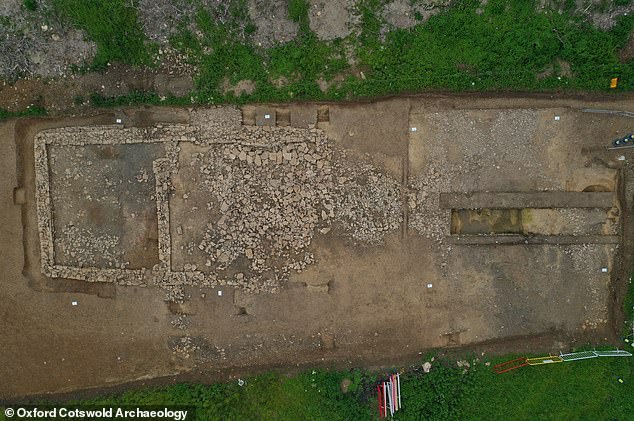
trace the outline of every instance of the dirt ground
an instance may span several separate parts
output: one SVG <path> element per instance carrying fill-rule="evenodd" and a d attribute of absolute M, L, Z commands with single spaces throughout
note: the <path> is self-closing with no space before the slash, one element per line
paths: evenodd
<path fill-rule="evenodd" d="M 150 108 L 116 110 L 108 114 L 74 118 L 9 121 L 0 125 L 2 198 L 0 205 L 1 252 L 0 329 L 3 344 L 0 365 L 2 399 L 98 388 L 153 379 L 225 379 L 266 368 L 332 364 L 369 366 L 410 361 L 426 349 L 480 349 L 489 352 L 556 352 L 589 342 L 615 342 L 623 322 L 620 310 L 631 254 L 628 192 L 632 183 L 629 150 L 605 151 L 611 139 L 631 132 L 631 118 L 583 112 L 584 108 L 632 110 L 633 96 L 599 98 L 538 96 L 523 97 L 426 95 L 352 104 L 266 104 L 232 108 L 198 109 Z"/>

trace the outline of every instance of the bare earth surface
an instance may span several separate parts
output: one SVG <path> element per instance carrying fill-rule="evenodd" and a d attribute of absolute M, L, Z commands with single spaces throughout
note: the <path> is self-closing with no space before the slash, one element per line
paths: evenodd
<path fill-rule="evenodd" d="M 428 349 L 474 347 L 490 352 L 567 350 L 586 341 L 613 341 L 622 322 L 619 310 L 629 255 L 629 223 L 630 151 L 606 151 L 610 141 L 631 131 L 631 118 L 582 112 L 583 108 L 632 110 L 634 99 L 627 96 L 608 98 L 429 96 L 388 99 L 364 104 L 269 104 L 207 109 L 143 108 L 86 117 L 11 121 L 1 124 L 0 277 L 1 377 L 12 381 L 0 383 L 0 398 L 67 392 L 162 377 L 194 374 L 204 379 L 225 378 L 268 367 L 287 367 L 319 364 L 370 365 L 405 361 Z"/>

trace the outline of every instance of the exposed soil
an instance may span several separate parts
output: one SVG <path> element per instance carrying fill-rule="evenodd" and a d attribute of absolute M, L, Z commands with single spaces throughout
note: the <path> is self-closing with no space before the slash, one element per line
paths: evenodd
<path fill-rule="evenodd" d="M 13 80 L 18 77 L 38 77 L 53 78 L 69 76 L 71 72 L 71 66 L 80 66 L 91 61 L 96 53 L 96 47 L 94 43 L 86 40 L 86 35 L 83 31 L 68 27 L 58 20 L 55 14 L 51 12 L 50 5 L 46 2 L 39 2 L 40 9 L 37 13 L 26 10 L 21 0 L 4 0 L 0 6 L 0 20 L 0 49 L 4 52 L 0 57 L 0 78 L 4 79 Z"/>
<path fill-rule="evenodd" d="M 343 38 L 351 33 L 354 13 L 354 1 L 350 0 L 309 0 L 310 9 L 309 11 L 310 29 L 317 34 L 318 38 L 324 40 L 330 40 L 338 38 Z"/>
<path fill-rule="evenodd" d="M 283 0 L 249 0 L 248 7 L 249 15 L 257 27 L 255 34 L 253 36 L 253 42 L 257 47 L 269 48 L 274 45 L 280 43 L 285 43 L 292 40 L 296 37 L 298 30 L 298 23 L 291 21 L 288 17 L 287 1 Z"/>
<path fill-rule="evenodd" d="M 239 96 L 243 94 L 249 95 L 256 91 L 256 86 L 254 82 L 249 80 L 242 80 L 237 83 L 233 86 L 230 83 L 228 79 L 225 79 L 223 86 L 223 93 L 228 94 L 226 93 L 232 92 L 235 96 Z"/>
<path fill-rule="evenodd" d="M 72 119 L 34 119 L 2 123 L 0 230 L 5 241 L 1 245 L 0 335 L 5 339 L 0 362 L 6 376 L 15 380 L 0 386 L 3 399 L 108 386 L 158 377 L 157 381 L 220 379 L 268 368 L 337 363 L 369 366 L 414 360 L 418 353 L 432 348 L 451 350 L 480 349 L 487 352 L 533 352 L 568 350 L 580 343 L 615 340 L 623 323 L 620 306 L 630 266 L 630 150 L 607 152 L 603 147 L 631 128 L 631 119 L 603 114 L 581 113 L 581 107 L 632 109 L 634 99 L 628 96 L 583 99 L 534 95 L 530 97 L 428 95 L 424 97 L 403 97 L 363 104 L 270 104 L 239 109 L 243 126 L 230 125 L 232 109 L 190 110 L 169 108 L 120 109 L 117 113 Z M 520 210 L 525 243 L 495 244 L 512 219 L 488 219 L 484 213 L 477 222 L 497 228 L 465 240 L 451 231 L 452 208 L 445 208 L 440 196 L 451 193 L 547 193 L 561 210 Z M 54 242 L 67 266 L 82 266 L 79 258 L 98 268 L 86 281 L 42 275 L 33 142 L 38 133 L 75 133 L 67 146 L 51 143 Z M 181 255 L 165 273 L 160 265 L 165 261 L 160 249 L 151 248 L 156 234 L 149 162 L 173 158 L 178 164 L 168 190 L 172 256 Z M 258 247 L 272 251 L 264 224 L 311 259 L 292 262 L 274 293 L 264 288 L 254 295 L 247 286 L 260 282 L 256 271 L 289 265 L 283 252 L 278 261 L 258 261 Z M 613 197 L 606 209 L 577 207 L 557 193 L 598 191 Z M 138 287 L 128 284 L 124 276 L 111 279 L 102 270 L 130 261 L 130 266 L 146 267 Z M 146 132 L 143 143 L 82 145 L 78 132 L 93 140 L 95 131 L 127 142 Z M 161 286 L 161 274 L 184 271 L 196 274 L 177 288 Z M 388 186 L 397 186 L 396 218 L 382 216 L 392 205 L 379 199 Z M 331 167 L 335 184 L 342 186 L 330 191 L 327 180 L 314 181 L 303 176 Z M 207 273 L 225 271 L 235 282 L 202 283 Z M 324 136 L 332 155 L 301 139 Z M 188 244 L 214 250 L 214 257 L 188 253 Z M 238 173 L 252 182 L 224 184 Z M 278 178 L 291 189 L 276 197 Z M 111 134 L 115 117 L 123 118 L 124 126 Z M 119 243 L 105 245 L 103 236 L 119 236 Z M 332 208 L 316 206 L 326 193 Z M 62 236 L 69 223 L 81 231 Z M 181 136 L 161 146 L 162 136 Z M 319 224 L 310 223 L 314 205 Z M 302 226 L 294 218 L 306 214 Z M 84 127 L 45 132 L 53 128 Z M 146 257 L 159 255 L 158 264 Z M 148 254 L 132 254 L 147 247 Z"/>
<path fill-rule="evenodd" d="M 384 6 L 382 11 L 383 17 L 387 23 L 396 28 L 410 28 L 429 19 L 430 17 L 443 11 L 450 5 L 450 1 L 444 0 L 427 0 L 414 2 L 407 0 L 396 0 L 398 1 L 387 2 Z"/>
<path fill-rule="evenodd" d="M 120 65 L 113 65 L 104 73 L 90 72 L 71 79 L 56 79 L 52 80 L 32 79 L 22 79 L 14 83 L 0 82 L 0 107 L 9 111 L 20 111 L 34 105 L 45 107 L 52 116 L 73 113 L 82 113 L 86 111 L 89 98 L 87 95 L 95 93 L 108 97 L 114 97 L 124 95 L 134 91 L 155 92 L 162 96 L 172 95 L 177 96 L 187 95 L 193 89 L 193 78 L 189 75 L 164 73 L 159 70 L 143 69 Z"/>

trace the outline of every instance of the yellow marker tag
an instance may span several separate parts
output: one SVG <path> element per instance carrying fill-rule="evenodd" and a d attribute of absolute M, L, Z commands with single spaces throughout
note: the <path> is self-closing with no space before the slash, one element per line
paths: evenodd
<path fill-rule="evenodd" d="M 610 84 L 610 88 L 615 89 L 613 88 L 617 88 L 618 82 L 618 78 L 612 78 Z"/>
<path fill-rule="evenodd" d="M 623 383 L 623 379 L 618 379 L 619 383 Z"/>

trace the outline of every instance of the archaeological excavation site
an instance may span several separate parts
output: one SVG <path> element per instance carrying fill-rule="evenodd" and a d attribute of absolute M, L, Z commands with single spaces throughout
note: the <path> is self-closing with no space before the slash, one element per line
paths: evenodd
<path fill-rule="evenodd" d="M 183 108 L 154 107 L 109 109 L 90 116 L 22 119 L 1 124 L 0 136 L 10 147 L 2 156 L 2 223 L 7 234 L 2 243 L 5 311 L 16 336 L 4 356 L 22 361 L 22 375 L 11 385 L 0 386 L 5 397 L 58 392 L 151 379 L 214 376 L 221 378 L 271 367 L 301 367 L 307 365 L 375 366 L 415 357 L 431 349 L 469 349 L 498 352 L 567 350 L 577 343 L 614 341 L 623 322 L 621 301 L 631 258 L 631 200 L 634 193 L 630 149 L 610 150 L 611 141 L 632 131 L 632 118 L 617 111 L 632 108 L 632 99 L 430 95 L 394 98 L 364 103 L 305 103 Z"/>

